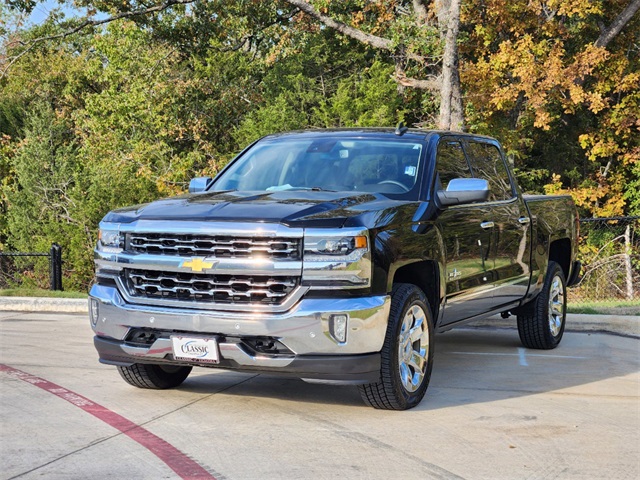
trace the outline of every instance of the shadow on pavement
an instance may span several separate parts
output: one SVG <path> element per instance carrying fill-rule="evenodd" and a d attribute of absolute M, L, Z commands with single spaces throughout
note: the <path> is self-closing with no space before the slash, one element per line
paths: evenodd
<path fill-rule="evenodd" d="M 503 330 L 459 329 L 436 336 L 436 351 L 433 372 L 427 396 L 415 410 L 430 410 L 463 405 L 488 402 L 546 392 L 560 392 L 567 389 L 584 386 L 609 378 L 618 377 L 637 372 L 639 367 L 638 340 L 603 334 L 575 333 L 567 332 L 558 349 L 545 351 L 522 348 L 516 330 Z M 237 375 L 239 382 L 220 390 L 220 380 L 228 384 L 227 374 L 202 374 L 203 370 L 193 370 L 200 373 L 189 378 L 179 389 L 196 393 L 259 397 L 302 402 L 356 406 L 364 406 L 356 387 L 309 384 L 300 380 L 266 375 Z M 607 395 L 606 386 L 597 387 L 589 386 L 591 393 Z M 635 395 L 634 386 L 630 385 L 629 395 Z"/>

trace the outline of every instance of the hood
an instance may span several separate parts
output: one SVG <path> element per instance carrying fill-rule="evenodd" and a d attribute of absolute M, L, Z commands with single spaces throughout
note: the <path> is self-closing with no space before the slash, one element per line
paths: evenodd
<path fill-rule="evenodd" d="M 307 226 L 340 227 L 349 219 L 368 213 L 385 209 L 398 202 L 380 194 L 298 190 L 272 192 L 241 192 L 235 191 L 215 192 L 187 195 L 160 200 L 147 204 L 115 210 L 104 217 L 104 222 L 127 223 L 138 220 L 214 221 L 280 223 L 293 226 L 302 222 Z"/>

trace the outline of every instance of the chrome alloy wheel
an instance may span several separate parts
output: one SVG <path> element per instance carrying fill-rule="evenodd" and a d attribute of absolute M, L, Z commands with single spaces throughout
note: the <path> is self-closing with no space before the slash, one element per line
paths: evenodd
<path fill-rule="evenodd" d="M 557 274 L 552 281 L 549 294 L 548 319 L 550 332 L 555 337 L 559 335 L 562 325 L 565 313 L 565 291 L 562 279 Z"/>
<path fill-rule="evenodd" d="M 413 305 L 406 313 L 402 322 L 401 330 L 398 339 L 398 363 L 401 382 L 406 391 L 410 392 L 414 392 L 419 388 L 423 381 L 427 367 L 429 351 L 429 330 L 424 310 L 419 305 Z"/>

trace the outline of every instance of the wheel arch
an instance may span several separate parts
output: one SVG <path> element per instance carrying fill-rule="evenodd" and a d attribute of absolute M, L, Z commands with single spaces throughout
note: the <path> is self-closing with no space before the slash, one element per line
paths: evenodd
<path fill-rule="evenodd" d="M 437 319 L 442 298 L 440 286 L 440 270 L 438 265 L 435 261 L 427 260 L 412 263 L 399 267 L 394 273 L 392 280 L 392 284 L 397 283 L 402 283 L 413 284 L 422 290 L 427 298 L 434 322 Z"/>
<path fill-rule="evenodd" d="M 562 239 L 557 239 L 551 242 L 549 249 L 549 255 L 548 260 L 556 262 L 562 268 L 565 278 L 568 279 L 570 273 L 572 254 L 572 246 L 569 238 L 560 238 Z"/>

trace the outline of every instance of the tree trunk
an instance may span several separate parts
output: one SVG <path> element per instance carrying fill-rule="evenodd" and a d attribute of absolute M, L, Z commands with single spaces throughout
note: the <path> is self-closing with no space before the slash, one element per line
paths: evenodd
<path fill-rule="evenodd" d="M 614 20 L 611 25 L 603 30 L 595 43 L 596 46 L 601 47 L 606 47 L 622 30 L 640 8 L 640 0 L 632 0 L 628 5 Z"/>
<path fill-rule="evenodd" d="M 444 36 L 444 51 L 443 58 L 440 109 L 438 127 L 444 130 L 462 131 L 464 127 L 464 117 L 458 63 L 458 52 L 457 41 L 460 24 L 460 0 L 440 0 L 439 5 L 439 11 L 438 16 Z"/>

